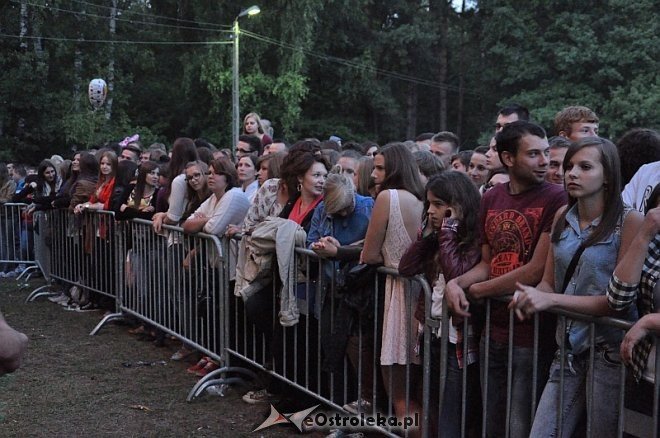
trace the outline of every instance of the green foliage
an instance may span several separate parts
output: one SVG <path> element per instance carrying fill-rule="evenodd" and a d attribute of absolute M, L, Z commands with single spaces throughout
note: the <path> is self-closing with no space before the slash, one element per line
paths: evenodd
<path fill-rule="evenodd" d="M 658 85 L 660 66 L 657 50 L 660 40 L 660 28 L 655 11 L 658 3 L 651 0 L 628 2 L 617 0 L 581 3 L 565 2 L 519 2 L 513 1 L 480 2 L 480 11 L 489 18 L 484 25 L 482 35 L 483 47 L 491 49 L 490 67 L 500 75 L 488 77 L 492 84 L 505 92 L 500 102 L 515 101 L 527 105 L 536 119 L 551 129 L 554 114 L 565 106 L 578 104 L 589 106 L 601 116 L 601 135 L 617 138 L 633 126 L 657 127 L 660 118 Z M 502 65 L 513 67 L 502 71 Z"/>
<path fill-rule="evenodd" d="M 656 53 L 660 43 L 660 28 L 654 0 L 565 2 L 556 0 L 481 0 L 465 12 L 456 11 L 448 0 L 413 1 L 409 0 L 262 0 L 260 15 L 240 18 L 240 107 L 242 115 L 254 111 L 271 120 L 277 136 L 293 141 L 301 137 L 338 135 L 345 139 L 388 141 L 404 139 L 407 132 L 438 132 L 441 120 L 446 120 L 449 131 L 460 129 L 464 148 L 486 143 L 491 135 L 494 116 L 499 106 L 514 101 L 530 107 L 533 117 L 551 131 L 554 114 L 569 104 L 589 105 L 601 116 L 601 133 L 614 139 L 634 126 L 658 127 L 660 116 L 660 60 Z M 215 43 L 229 41 L 229 29 L 242 5 L 228 0 L 166 0 L 155 2 L 120 0 L 115 37 L 109 33 L 109 2 L 59 0 L 27 2 L 27 35 L 48 37 L 42 40 L 0 37 L 0 159 L 35 161 L 51 153 L 68 153 L 73 144 L 85 149 L 139 132 L 145 144 L 156 140 L 171 143 L 177 136 L 204 137 L 223 147 L 231 144 L 232 45 Z M 112 112 L 108 120 L 105 108 L 94 112 L 87 103 L 87 84 L 95 77 L 107 79 L 110 60 L 114 60 Z M 21 29 L 20 0 L 0 6 L 0 27 L 5 34 L 18 35 Z M 81 40 L 213 42 L 207 45 L 78 42 Z"/>

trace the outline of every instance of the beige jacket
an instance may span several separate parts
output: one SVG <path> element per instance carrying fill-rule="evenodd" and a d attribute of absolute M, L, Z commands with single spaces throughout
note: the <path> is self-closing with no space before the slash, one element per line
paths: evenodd
<path fill-rule="evenodd" d="M 279 276 L 282 283 L 282 288 L 280 294 L 280 308 L 279 315 L 280 323 L 284 326 L 293 326 L 299 321 L 299 312 L 295 292 L 298 279 L 297 265 L 295 259 L 295 247 L 305 247 L 306 233 L 302 227 L 293 221 L 277 217 L 270 217 L 257 225 L 250 236 L 245 236 L 240 244 L 236 273 L 235 296 L 241 296 L 245 300 L 268 284 L 272 273 L 273 254 L 277 257 Z"/>

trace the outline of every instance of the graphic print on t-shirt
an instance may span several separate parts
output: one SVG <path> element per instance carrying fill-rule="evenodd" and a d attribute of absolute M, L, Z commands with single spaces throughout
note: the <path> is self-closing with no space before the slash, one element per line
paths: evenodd
<path fill-rule="evenodd" d="M 485 229 L 491 252 L 491 265 L 490 278 L 498 277 L 520 267 L 528 262 L 533 249 L 534 235 L 542 216 L 543 210 L 542 206 L 534 208 L 526 208 L 521 211 L 508 209 L 504 210 L 489 210 L 486 217 Z"/>

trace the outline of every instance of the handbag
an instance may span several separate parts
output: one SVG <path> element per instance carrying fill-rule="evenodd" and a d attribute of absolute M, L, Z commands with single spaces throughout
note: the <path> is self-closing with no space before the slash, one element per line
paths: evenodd
<path fill-rule="evenodd" d="M 343 301 L 345 305 L 359 313 L 365 312 L 368 308 L 374 294 L 374 286 L 377 273 L 377 269 L 380 265 L 365 264 L 363 262 L 352 267 L 345 276 L 343 290 Z"/>

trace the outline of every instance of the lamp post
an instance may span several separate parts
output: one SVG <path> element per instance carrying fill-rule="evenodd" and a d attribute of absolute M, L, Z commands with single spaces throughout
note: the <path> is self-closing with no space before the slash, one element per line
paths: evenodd
<path fill-rule="evenodd" d="M 232 146 L 232 150 L 237 146 L 240 129 L 240 118 L 239 95 L 239 36 L 240 34 L 239 19 L 244 16 L 252 16 L 260 13 L 260 8 L 254 5 L 240 12 L 236 17 L 233 24 L 233 35 L 234 39 L 233 44 L 233 60 L 232 83 L 232 138 L 233 142 Z"/>

